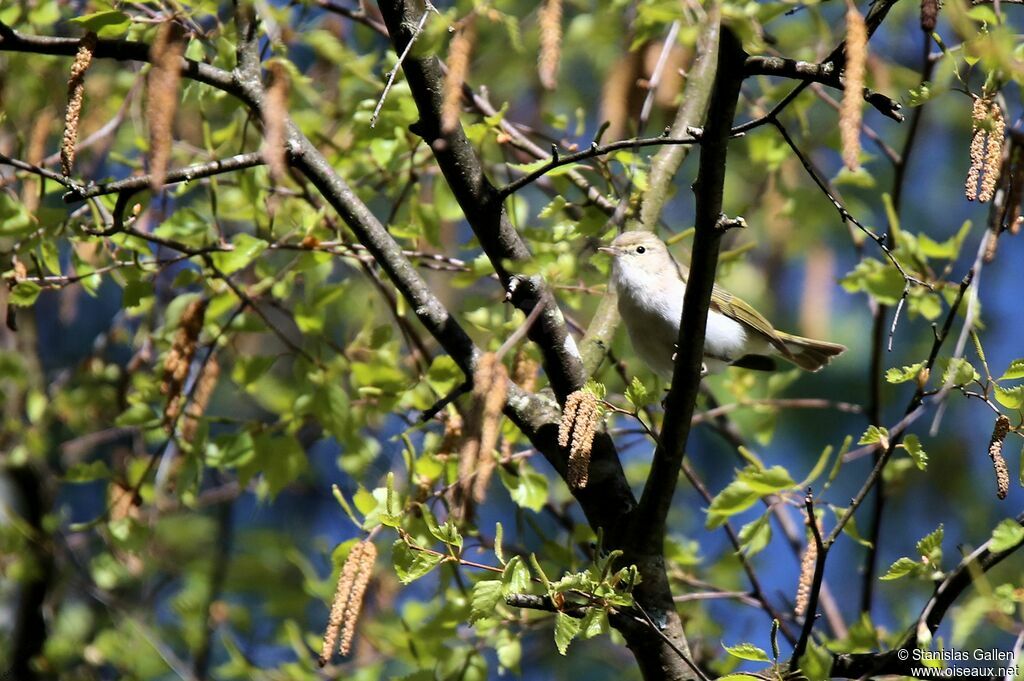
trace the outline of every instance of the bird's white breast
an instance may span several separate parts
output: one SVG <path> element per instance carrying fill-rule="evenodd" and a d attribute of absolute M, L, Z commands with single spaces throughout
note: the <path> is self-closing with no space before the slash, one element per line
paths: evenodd
<path fill-rule="evenodd" d="M 620 314 L 624 321 L 634 349 L 641 359 L 656 372 L 666 378 L 671 376 L 673 368 L 673 356 L 679 328 L 686 286 L 677 276 L 662 278 L 638 267 L 622 266 L 617 263 L 613 270 L 613 281 L 617 291 Z M 730 361 L 738 359 L 749 352 L 747 334 L 741 323 L 714 311 L 709 313 L 705 336 L 705 360 L 711 369 L 719 368 L 725 364 L 712 358 L 718 358 Z"/>

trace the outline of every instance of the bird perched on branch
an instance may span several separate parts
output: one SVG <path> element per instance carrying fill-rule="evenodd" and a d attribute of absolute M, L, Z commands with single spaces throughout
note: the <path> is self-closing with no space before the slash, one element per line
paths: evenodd
<path fill-rule="evenodd" d="M 630 231 L 621 234 L 607 247 L 597 249 L 613 257 L 612 282 L 618 294 L 618 308 L 636 353 L 655 372 L 666 378 L 671 378 L 687 279 L 690 271 L 675 261 L 664 242 L 650 232 Z M 780 357 L 807 371 L 818 371 L 846 349 L 843 345 L 810 339 L 778 331 L 760 314 L 746 303 L 715 285 L 709 308 L 704 347 L 705 369 L 715 371 L 730 365 L 771 372 L 776 369 L 775 357 Z"/>

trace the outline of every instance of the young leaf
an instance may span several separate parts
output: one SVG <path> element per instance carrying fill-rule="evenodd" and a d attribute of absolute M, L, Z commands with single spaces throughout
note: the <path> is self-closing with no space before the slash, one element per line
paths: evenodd
<path fill-rule="evenodd" d="M 880 580 L 885 581 L 895 580 L 911 574 L 919 572 L 922 566 L 918 562 L 906 557 L 901 557 L 891 565 L 886 573 L 880 577 Z"/>
<path fill-rule="evenodd" d="M 625 397 L 633 406 L 636 411 L 639 411 L 651 403 L 651 399 L 648 391 L 645 385 L 638 378 L 634 376 L 630 384 L 625 391 Z"/>
<path fill-rule="evenodd" d="M 922 558 L 923 563 L 932 567 L 937 570 L 940 568 L 943 553 L 941 547 L 944 535 L 944 529 L 942 523 L 935 530 L 927 535 L 917 542 L 916 547 L 919 554 Z"/>
<path fill-rule="evenodd" d="M 916 435 L 910 434 L 904 438 L 903 446 L 919 470 L 926 470 L 928 462 L 928 457 L 921 446 L 919 439 Z"/>
<path fill-rule="evenodd" d="M 708 530 L 721 526 L 732 516 L 745 510 L 754 504 L 759 497 L 744 480 L 735 480 L 714 497 L 708 509 L 706 523 Z"/>
<path fill-rule="evenodd" d="M 1008 409 L 1018 410 L 1024 407 L 1024 385 L 1020 385 L 1009 388 L 1005 388 L 995 385 L 995 400 Z"/>
<path fill-rule="evenodd" d="M 965 385 L 979 378 L 979 375 L 970 362 L 963 358 L 951 358 L 948 363 L 944 372 L 942 380 L 943 384 L 950 383 L 953 385 Z"/>
<path fill-rule="evenodd" d="M 753 492 L 760 496 L 771 494 L 796 487 L 796 483 L 784 467 L 777 465 L 764 470 L 755 470 L 748 467 L 739 473 L 738 479 L 744 481 Z"/>
<path fill-rule="evenodd" d="M 990 552 L 999 552 L 1007 550 L 1016 546 L 1024 539 L 1024 526 L 1021 526 L 1016 520 L 1010 519 L 1005 519 L 994 528 L 989 548 Z"/>
<path fill-rule="evenodd" d="M 925 362 L 919 362 L 914 364 L 904 366 L 900 368 L 891 368 L 886 371 L 886 379 L 888 383 L 896 384 L 914 380 L 919 374 L 921 370 L 925 365 Z"/>
<path fill-rule="evenodd" d="M 505 566 L 502 576 L 502 593 L 506 596 L 513 593 L 521 593 L 526 592 L 529 587 L 530 581 L 529 571 L 520 556 L 512 556 Z"/>
<path fill-rule="evenodd" d="M 581 621 L 559 611 L 556 615 L 554 634 L 556 646 L 560 654 L 564 656 L 570 643 L 580 631 L 581 625 Z"/>
<path fill-rule="evenodd" d="M 751 643 L 744 642 L 733 646 L 726 646 L 723 642 L 723 647 L 728 654 L 739 659 L 757 662 L 770 662 L 767 652 Z"/>
<path fill-rule="evenodd" d="M 813 483 L 821 474 L 824 470 L 832 451 L 833 447 L 828 444 L 823 450 L 814 466 L 807 476 L 798 486 L 800 489 L 804 489 Z"/>
<path fill-rule="evenodd" d="M 861 535 L 857 526 L 855 516 L 851 516 L 843 527 L 843 533 L 848 536 L 856 542 L 866 547 L 870 548 L 873 544 Z M 837 519 L 841 518 L 847 509 L 839 507 L 830 504 L 830 507 Z"/>
<path fill-rule="evenodd" d="M 772 534 L 771 527 L 767 512 L 757 519 L 746 524 L 739 530 L 739 539 L 740 545 L 746 555 L 752 556 L 764 549 L 769 544 Z"/>
<path fill-rule="evenodd" d="M 889 434 L 886 428 L 872 425 L 867 429 L 858 442 L 859 445 L 875 444 L 879 444 L 883 449 L 887 449 L 889 445 Z"/>
<path fill-rule="evenodd" d="M 502 587 L 502 580 L 483 580 L 474 584 L 470 600 L 471 606 L 470 623 L 493 616 L 498 605 L 503 602 Z"/>
<path fill-rule="evenodd" d="M 1009 366 L 1002 376 L 997 379 L 1001 381 L 1006 380 L 1014 380 L 1024 378 L 1024 358 L 1019 358 L 1011 361 Z"/>
<path fill-rule="evenodd" d="M 393 561 L 397 576 L 403 584 L 408 584 L 425 575 L 444 560 L 444 557 L 430 552 L 414 550 L 407 545 L 402 539 L 398 539 L 393 546 Z"/>

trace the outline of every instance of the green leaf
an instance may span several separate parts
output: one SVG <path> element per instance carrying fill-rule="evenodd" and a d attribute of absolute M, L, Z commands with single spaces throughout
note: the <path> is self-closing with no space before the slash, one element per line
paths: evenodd
<path fill-rule="evenodd" d="M 927 469 L 928 457 L 921 445 L 919 439 L 916 435 L 910 434 L 904 437 L 903 446 L 916 465 L 918 469 L 923 471 Z"/>
<path fill-rule="evenodd" d="M 888 430 L 884 427 L 873 426 L 869 426 L 858 442 L 859 445 L 876 444 L 880 444 L 883 449 L 887 449 L 889 445 L 889 437 Z"/>
<path fill-rule="evenodd" d="M 970 362 L 963 358 L 951 358 L 948 362 L 944 371 L 942 380 L 943 384 L 950 383 L 953 385 L 965 385 L 979 378 L 979 375 Z"/>
<path fill-rule="evenodd" d="M 922 558 L 924 564 L 938 570 L 942 560 L 942 543 L 944 535 L 944 529 L 941 523 L 936 529 L 917 542 L 916 547 L 919 554 Z"/>
<path fill-rule="evenodd" d="M 554 637 L 556 646 L 560 654 L 564 656 L 570 643 L 580 631 L 582 621 L 560 612 L 556 616 L 554 631 Z"/>
<path fill-rule="evenodd" d="M 116 425 L 124 427 L 131 426 L 139 426 L 156 425 L 159 421 L 159 417 L 149 405 L 141 403 L 133 403 L 115 419 Z"/>
<path fill-rule="evenodd" d="M 131 25 L 130 17 L 125 13 L 114 10 L 105 10 L 70 19 L 70 22 L 80 24 L 85 30 L 95 32 L 100 38 L 115 38 L 123 36 L 127 32 Z"/>
<path fill-rule="evenodd" d="M 762 496 L 793 488 L 797 485 L 786 469 L 780 465 L 776 465 L 764 470 L 757 470 L 749 467 L 740 472 L 738 479 L 744 481 L 755 494 Z"/>
<path fill-rule="evenodd" d="M 110 479 L 111 472 L 104 460 L 97 460 L 89 463 L 79 463 L 74 465 L 67 470 L 63 477 L 64 481 L 70 483 L 81 483 L 104 479 Z"/>
<path fill-rule="evenodd" d="M 470 600 L 471 606 L 470 623 L 493 616 L 498 605 L 503 601 L 502 582 L 499 578 L 494 580 L 483 580 L 474 584 Z"/>
<path fill-rule="evenodd" d="M 920 372 L 925 367 L 925 362 L 919 362 L 914 364 L 904 366 L 900 368 L 891 368 L 886 371 L 886 379 L 888 383 L 896 384 L 905 382 L 916 379 Z"/>
<path fill-rule="evenodd" d="M 997 379 L 1001 381 L 1006 380 L 1014 380 L 1024 378 L 1024 358 L 1013 359 L 1010 364 L 1002 376 Z"/>
<path fill-rule="evenodd" d="M 823 450 L 814 466 L 807 476 L 797 487 L 803 489 L 811 485 L 823 472 L 833 449 L 832 445 L 827 445 Z"/>
<path fill-rule="evenodd" d="M 994 396 L 997 402 L 1008 409 L 1021 409 L 1024 405 L 1024 384 L 1010 388 L 1006 388 L 996 385 L 995 387 Z"/>
<path fill-rule="evenodd" d="M 267 248 L 267 243 L 263 240 L 243 232 L 236 235 L 232 240 L 233 250 L 221 252 L 211 253 L 210 257 L 215 266 L 224 274 L 231 274 L 242 269 L 248 265 Z"/>
<path fill-rule="evenodd" d="M 498 468 L 500 478 L 508 490 L 513 501 L 521 507 L 537 512 L 542 509 L 548 498 L 548 483 L 547 478 L 523 463 L 518 470 L 518 474 L 509 472 L 503 467 Z"/>
<path fill-rule="evenodd" d="M 866 547 L 870 548 L 873 544 L 861 535 L 857 526 L 855 516 L 851 515 L 843 527 L 843 533 L 850 537 L 854 541 Z M 830 504 L 830 507 L 837 519 L 840 519 L 846 511 L 846 508 L 838 507 Z"/>
<path fill-rule="evenodd" d="M 522 653 L 521 643 L 518 634 L 513 632 L 507 628 L 503 628 L 498 632 L 494 647 L 499 664 L 501 668 L 510 670 L 518 674 Z M 431 679 L 436 678 L 431 675 Z"/>
<path fill-rule="evenodd" d="M 393 561 L 397 576 L 403 584 L 408 584 L 427 574 L 444 560 L 444 557 L 430 552 L 411 549 L 402 539 L 397 539 L 393 546 Z"/>
<path fill-rule="evenodd" d="M 501 580 L 503 585 L 502 593 L 506 596 L 513 593 L 521 593 L 526 592 L 530 584 L 530 577 L 528 569 L 520 556 L 516 555 L 511 557 L 505 567 Z"/>
<path fill-rule="evenodd" d="M 17 306 L 24 307 L 31 306 L 36 300 L 42 289 L 40 285 L 33 281 L 22 281 L 15 285 L 10 293 L 9 300 L 10 304 Z"/>
<path fill-rule="evenodd" d="M 772 534 L 771 526 L 767 512 L 757 519 L 746 524 L 739 531 L 739 539 L 740 545 L 744 552 L 748 556 L 752 556 L 764 549 L 770 542 Z"/>
<path fill-rule="evenodd" d="M 1005 519 L 994 528 L 989 546 L 990 552 L 1002 552 L 1017 546 L 1024 538 L 1024 526 L 1021 526 L 1016 520 L 1010 519 Z"/>
<path fill-rule="evenodd" d="M 743 480 L 735 480 L 714 497 L 707 511 L 706 528 L 711 529 L 724 525 L 730 517 L 747 509 L 757 501 L 759 497 Z"/>
<path fill-rule="evenodd" d="M 650 395 L 646 387 L 638 378 L 634 376 L 630 384 L 625 391 L 625 397 L 633 406 L 636 411 L 639 411 L 651 403 Z"/>
<path fill-rule="evenodd" d="M 921 564 L 907 557 L 901 557 L 891 565 L 886 573 L 879 578 L 883 581 L 892 581 L 917 572 L 921 569 Z"/>
<path fill-rule="evenodd" d="M 728 654 L 739 659 L 757 662 L 770 662 L 767 652 L 751 643 L 745 642 L 732 646 L 726 646 L 723 642 L 723 647 Z"/>

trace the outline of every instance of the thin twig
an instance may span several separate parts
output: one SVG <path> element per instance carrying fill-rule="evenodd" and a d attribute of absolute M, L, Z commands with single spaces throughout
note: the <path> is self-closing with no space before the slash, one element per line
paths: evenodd
<path fill-rule="evenodd" d="M 426 11 L 423 12 L 410 38 L 393 68 L 389 71 L 385 87 L 375 107 L 370 119 L 370 127 L 374 128 L 386 98 L 403 63 L 410 52 L 416 40 L 423 31 L 426 21 L 432 11 L 440 15 L 440 12 L 435 8 L 431 2 L 427 1 L 425 5 Z"/>

